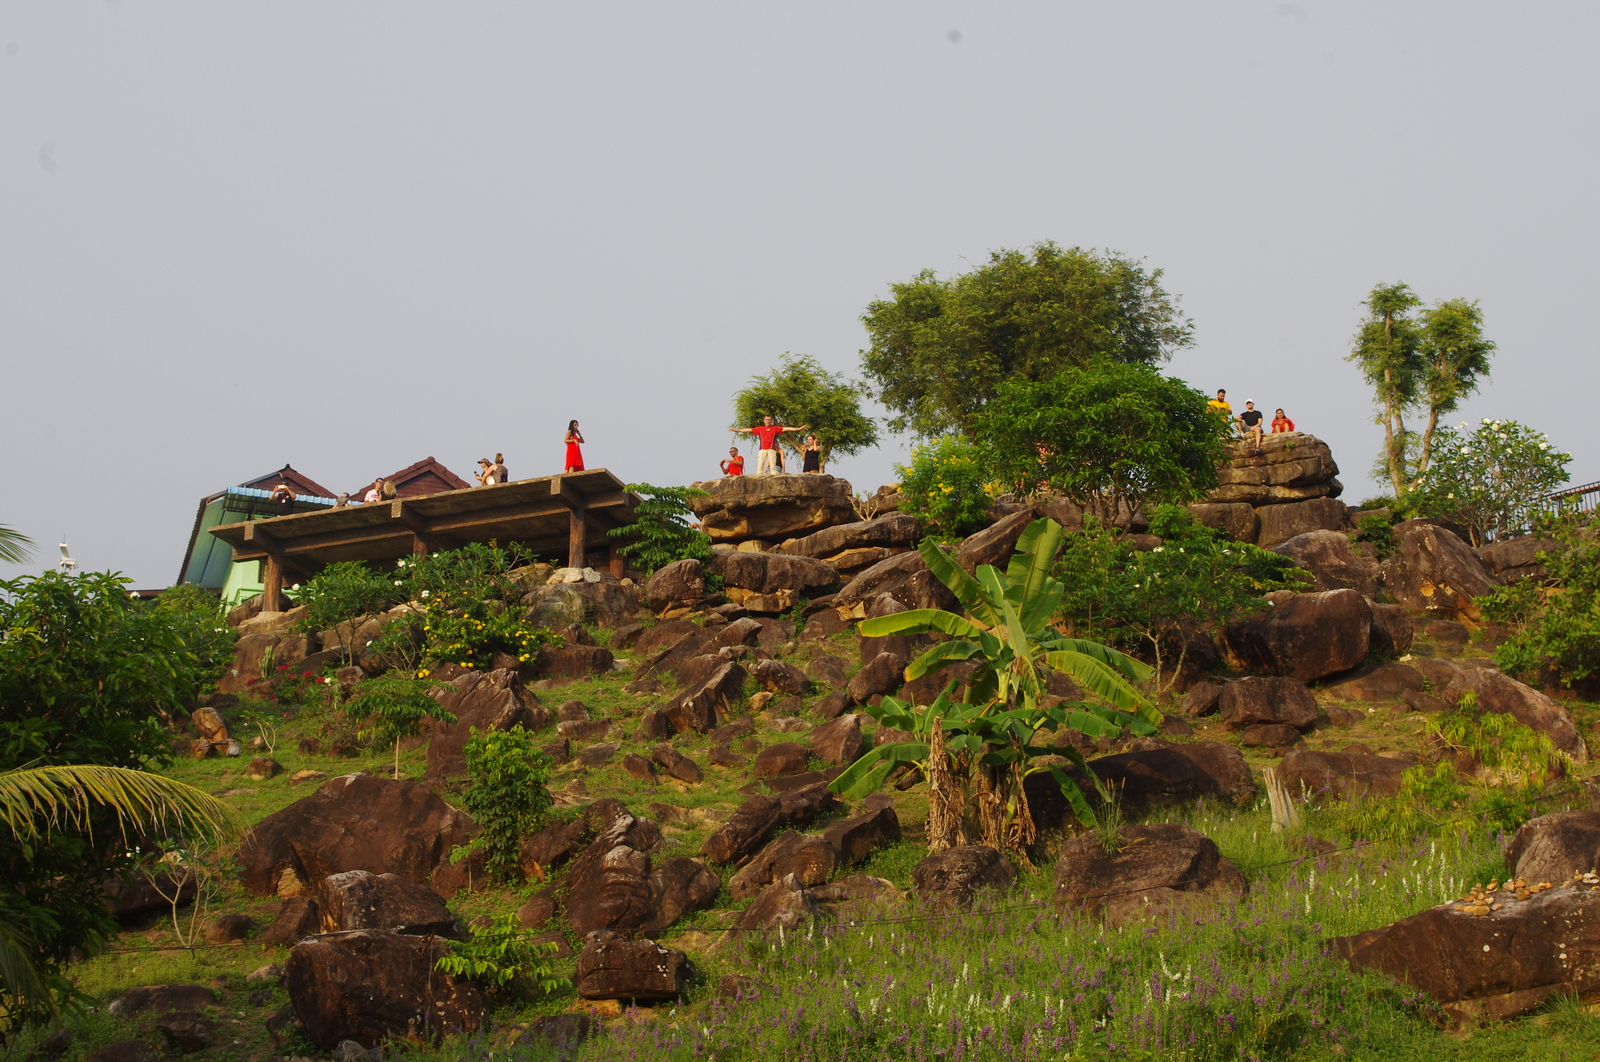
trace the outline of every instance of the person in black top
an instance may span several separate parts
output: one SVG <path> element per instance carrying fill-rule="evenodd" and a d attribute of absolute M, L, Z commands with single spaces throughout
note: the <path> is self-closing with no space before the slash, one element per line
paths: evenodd
<path fill-rule="evenodd" d="M 802 473 L 820 473 L 820 457 L 821 447 L 815 434 L 807 434 L 802 447 L 803 461 Z"/>
<path fill-rule="evenodd" d="M 269 500 L 274 506 L 278 516 L 294 514 L 297 495 L 285 482 L 280 482 L 269 494 Z"/>
<path fill-rule="evenodd" d="M 1263 414 L 1254 408 L 1254 401 L 1247 401 L 1245 411 L 1241 413 L 1237 419 L 1240 425 L 1241 437 L 1248 438 L 1253 438 L 1253 445 L 1256 451 L 1260 451 L 1263 432 L 1262 426 Z"/>

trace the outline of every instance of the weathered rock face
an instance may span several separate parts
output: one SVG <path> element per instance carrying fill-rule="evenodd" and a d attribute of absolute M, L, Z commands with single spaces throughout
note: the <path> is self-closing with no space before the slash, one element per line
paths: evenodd
<path fill-rule="evenodd" d="M 806 674 L 797 666 L 786 661 L 771 659 L 755 662 L 750 671 L 765 689 L 777 695 L 799 696 L 806 693 L 809 685 Z"/>
<path fill-rule="evenodd" d="M 817 915 L 821 909 L 815 896 L 801 885 L 794 874 L 788 874 L 761 891 L 754 903 L 744 910 L 734 927 L 741 930 L 776 929 L 792 929 Z"/>
<path fill-rule="evenodd" d="M 438 894 L 426 886 L 392 874 L 376 875 L 362 869 L 327 876 L 317 890 L 323 931 L 384 930 L 403 934 L 460 937 L 455 921 Z"/>
<path fill-rule="evenodd" d="M 677 998 L 686 986 L 692 973 L 692 966 L 683 952 L 665 948 L 648 939 L 633 940 L 607 929 L 588 933 L 577 961 L 575 988 L 583 999 L 669 1000 Z"/>
<path fill-rule="evenodd" d="M 1496 894 L 1497 910 L 1481 907 L 1482 914 L 1468 913 L 1469 903 L 1460 901 L 1434 907 L 1381 928 L 1333 940 L 1334 948 L 1356 969 L 1373 969 L 1428 993 L 1459 1021 L 1502 1020 L 1528 1013 L 1558 993 L 1575 995 L 1586 1002 L 1600 998 L 1600 893 L 1590 891 L 1588 884 L 1543 890 L 1522 899 L 1514 892 Z"/>
<path fill-rule="evenodd" d="M 677 732 L 706 733 L 727 721 L 742 698 L 746 672 L 739 664 L 730 662 L 721 666 L 701 683 L 680 692 L 660 710 Z"/>
<path fill-rule="evenodd" d="M 830 824 L 821 836 L 838 850 L 842 864 L 855 864 L 866 858 L 871 852 L 901 839 L 902 835 L 898 817 L 893 807 L 887 805 L 866 810 L 861 814 Z"/>
<path fill-rule="evenodd" d="M 847 766 L 859 758 L 864 750 L 862 724 L 866 717 L 858 712 L 840 716 L 813 729 L 809 736 L 811 748 L 815 755 L 825 763 L 834 766 Z"/>
<path fill-rule="evenodd" d="M 650 608 L 660 611 L 674 607 L 693 606 L 706 598 L 705 571 L 700 561 L 691 558 L 672 562 L 659 569 L 649 577 L 643 589 L 643 598 Z"/>
<path fill-rule="evenodd" d="M 1010 861 L 996 849 L 981 845 L 968 845 L 951 848 L 928 856 L 913 869 L 913 888 L 924 902 L 938 905 L 949 904 L 964 906 L 970 903 L 979 889 L 1006 889 L 1015 881 L 1016 872 Z"/>
<path fill-rule="evenodd" d="M 1239 730 L 1259 724 L 1284 724 L 1302 731 L 1310 728 L 1318 717 L 1319 711 L 1314 697 L 1304 683 L 1288 678 L 1247 677 L 1225 685 L 1219 701 L 1219 716 L 1230 729 Z"/>
<path fill-rule="evenodd" d="M 1346 535 L 1334 530 L 1314 530 L 1297 535 L 1274 547 L 1274 551 L 1295 561 L 1298 566 L 1308 571 L 1315 580 L 1317 589 L 1321 591 L 1353 589 L 1369 599 L 1376 596 L 1379 578 L 1379 567 L 1377 561 L 1355 551 Z"/>
<path fill-rule="evenodd" d="M 639 587 L 624 584 L 608 572 L 599 574 L 598 580 L 557 583 L 535 588 L 520 598 L 526 609 L 525 618 L 530 622 L 555 629 L 592 620 L 603 628 L 615 629 L 633 621 L 639 609 L 642 597 Z"/>
<path fill-rule="evenodd" d="M 1306 682 L 1355 667 L 1364 661 L 1370 649 L 1372 613 L 1365 598 L 1351 589 L 1306 594 L 1274 593 L 1272 607 L 1224 627 L 1219 639 L 1231 665 L 1248 672 L 1294 678 Z"/>
<path fill-rule="evenodd" d="M 569 644 L 561 647 L 545 647 L 540 649 L 534 661 L 539 679 L 556 686 L 608 673 L 612 668 L 614 658 L 610 650 L 598 646 Z"/>
<path fill-rule="evenodd" d="M 1542 580 L 1546 577 L 1545 565 L 1539 554 L 1556 548 L 1556 542 L 1530 535 L 1504 541 L 1492 543 L 1479 547 L 1478 552 L 1490 573 L 1503 583 L 1508 584 L 1527 578 Z"/>
<path fill-rule="evenodd" d="M 1225 532 L 1236 541 L 1254 543 L 1258 536 L 1259 520 L 1253 507 L 1245 502 L 1202 502 L 1192 504 L 1188 507 L 1198 522 L 1207 527 Z"/>
<path fill-rule="evenodd" d="M 1553 699 L 1492 668 L 1463 668 L 1457 672 L 1442 696 L 1449 703 L 1458 703 L 1466 692 L 1475 692 L 1479 712 L 1506 712 L 1536 732 L 1549 736 L 1556 748 L 1581 764 L 1587 761 L 1586 744 L 1568 710 Z"/>
<path fill-rule="evenodd" d="M 1545 815 L 1531 820 L 1520 827 L 1507 848 L 1505 858 L 1517 877 L 1533 883 L 1548 881 L 1553 883 L 1567 881 L 1575 873 L 1588 873 L 1600 867 L 1600 810 L 1586 808 Z"/>
<path fill-rule="evenodd" d="M 921 522 L 908 514 L 894 512 L 871 520 L 842 524 L 801 537 L 784 541 L 777 548 L 779 552 L 821 560 L 826 560 L 852 550 L 879 548 L 900 548 L 914 546 L 921 537 Z"/>
<path fill-rule="evenodd" d="M 1343 490 L 1336 477 L 1339 470 L 1326 443 L 1309 434 L 1293 432 L 1264 435 L 1259 455 L 1245 440 L 1231 443 L 1229 460 L 1219 471 L 1219 486 L 1209 492 L 1207 500 L 1213 502 L 1242 502 L 1256 507 L 1323 497 L 1337 497 Z"/>
<path fill-rule="evenodd" d="M 1411 646 L 1414 636 L 1414 627 L 1410 614 L 1402 605 L 1382 604 L 1369 601 L 1372 614 L 1372 623 L 1370 629 L 1370 652 L 1393 659 L 1403 655 Z"/>
<path fill-rule="evenodd" d="M 1425 680 L 1421 672 L 1407 665 L 1391 663 L 1363 670 L 1351 678 L 1327 687 L 1327 692 L 1339 698 L 1373 702 L 1389 701 L 1399 698 L 1406 692 L 1419 692 L 1423 689 Z"/>
<path fill-rule="evenodd" d="M 582 855 L 575 860 L 569 881 L 570 894 L 567 903 L 567 917 L 573 930 L 581 934 L 597 929 L 634 929 L 642 927 L 652 920 L 649 850 L 659 843 L 660 835 L 653 823 L 623 813 L 610 823 Z"/>
<path fill-rule="evenodd" d="M 718 549 L 713 551 L 708 567 L 712 573 L 722 576 L 728 588 L 745 590 L 776 599 L 786 598 L 789 604 L 759 611 L 780 611 L 792 606 L 801 594 L 815 598 L 838 584 L 840 576 L 835 569 L 810 558 L 774 553 L 760 553 Z"/>
<path fill-rule="evenodd" d="M 264 678 L 262 664 L 266 653 L 277 646 L 280 637 L 274 633 L 254 633 L 241 635 L 235 643 L 235 657 L 231 667 L 226 670 L 217 684 L 218 693 L 238 694 L 247 690 L 252 682 L 257 682 Z"/>
<path fill-rule="evenodd" d="M 238 850 L 244 885 L 255 896 L 274 894 L 284 870 L 292 870 L 301 882 L 314 886 L 329 875 L 354 870 L 396 874 L 412 881 L 432 884 L 435 870 L 449 870 L 450 849 L 465 844 L 480 831 L 471 819 L 419 783 L 357 774 L 328 780 L 312 794 L 265 818 L 243 836 Z"/>
<path fill-rule="evenodd" d="M 902 686 L 906 662 L 904 656 L 888 651 L 879 653 L 850 679 L 846 689 L 855 704 L 864 704 L 873 696 L 891 694 Z"/>
<path fill-rule="evenodd" d="M 1345 800 L 1361 796 L 1396 796 L 1400 790 L 1403 773 L 1414 764 L 1406 760 L 1359 753 L 1303 750 L 1296 750 L 1287 755 L 1277 769 L 1277 776 L 1296 800 L 1311 796 L 1323 799 Z"/>
<path fill-rule="evenodd" d="M 1255 798 L 1256 788 L 1252 773 L 1241 752 L 1232 744 L 1203 741 L 1166 746 L 1096 758 L 1089 763 L 1098 778 L 1118 791 L 1120 800 L 1128 809 L 1141 809 L 1150 805 L 1188 803 L 1203 799 L 1222 800 L 1239 807 L 1246 806 Z M 1040 772 L 1029 777 L 1024 785 L 1036 822 L 1042 827 L 1056 827 L 1069 819 L 1069 809 L 1052 777 Z"/>
<path fill-rule="evenodd" d="M 801 887 L 824 884 L 842 862 L 839 850 L 821 836 L 789 832 L 782 834 L 767 844 L 729 880 L 729 892 L 736 899 L 746 899 L 757 895 L 774 882 L 790 877 Z"/>
<path fill-rule="evenodd" d="M 721 887 L 720 879 L 703 860 L 679 856 L 660 861 L 652 870 L 649 879 L 651 916 L 641 928 L 646 932 L 655 932 L 673 925 L 683 916 L 710 907 L 714 902 Z"/>
<path fill-rule="evenodd" d="M 1437 524 L 1409 522 L 1394 529 L 1398 534 L 1398 551 L 1382 565 L 1384 585 L 1398 603 L 1413 611 L 1428 611 L 1444 614 L 1446 618 L 1478 619 L 1481 613 L 1474 599 L 1490 592 L 1501 584 L 1492 576 L 1479 555 L 1459 537 Z"/>
<path fill-rule="evenodd" d="M 1008 562 L 1022 533 L 1037 517 L 1032 509 L 1028 508 L 1007 516 L 964 540 L 956 549 L 955 560 L 971 574 L 979 565 L 991 565 L 1003 568 Z"/>
<path fill-rule="evenodd" d="M 775 830 L 783 826 L 801 826 L 838 807 L 837 800 L 824 783 L 819 782 L 786 792 L 779 796 L 756 795 L 751 797 L 720 827 L 709 836 L 702 846 L 702 853 L 716 863 L 733 863 L 757 851 L 768 839 Z"/>
<path fill-rule="evenodd" d="M 706 494 L 689 500 L 690 508 L 700 520 L 702 529 L 716 542 L 736 542 L 749 539 L 784 540 L 836 525 L 855 522 L 850 483 L 829 475 L 783 474 L 727 477 L 692 485 Z"/>
<path fill-rule="evenodd" d="M 428 720 L 427 778 L 434 779 L 464 775 L 466 771 L 463 749 L 472 731 L 509 730 L 519 724 L 530 732 L 550 726 L 551 716 L 532 694 L 524 689 L 518 671 L 507 668 L 488 672 L 469 672 L 430 692 L 442 707 L 456 716 L 456 723 L 447 724 L 439 720 Z"/>
<path fill-rule="evenodd" d="M 1347 506 L 1331 497 L 1262 506 L 1256 510 L 1259 521 L 1258 544 L 1270 548 L 1303 534 L 1323 530 L 1336 532 L 1351 529 Z"/>
<path fill-rule="evenodd" d="M 1176 823 L 1126 827 L 1120 833 L 1123 848 L 1108 854 L 1097 836 L 1089 833 L 1066 842 L 1055 868 L 1055 903 L 1070 910 L 1105 911 L 1114 925 L 1191 902 L 1214 904 L 1240 898 L 1249 890 L 1245 877 L 1235 865 L 1222 857 L 1215 843 L 1191 828 Z"/>
<path fill-rule="evenodd" d="M 348 1039 L 372 1049 L 388 1038 L 414 1035 L 436 1040 L 446 1030 L 474 1031 L 481 1024 L 486 1010 L 482 996 L 471 982 L 459 981 L 435 969 L 435 962 L 446 953 L 449 944 L 440 938 L 409 936 L 385 931 L 366 930 L 313 936 L 295 945 L 285 965 L 285 982 L 293 1009 L 311 1039 L 327 1051 Z"/>
<path fill-rule="evenodd" d="M 957 605 L 953 594 L 939 582 L 927 568 L 919 553 L 913 551 L 893 556 L 862 571 L 842 587 L 834 597 L 833 605 L 841 614 L 857 619 L 864 618 L 867 603 L 881 593 L 890 593 L 909 608 L 955 609 Z"/>

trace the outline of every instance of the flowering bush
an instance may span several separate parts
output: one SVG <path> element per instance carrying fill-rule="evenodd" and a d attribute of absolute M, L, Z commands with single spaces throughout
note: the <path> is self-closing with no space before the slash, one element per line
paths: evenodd
<path fill-rule="evenodd" d="M 1548 494 L 1567 481 L 1566 468 L 1572 456 L 1553 448 L 1546 435 L 1516 421 L 1486 419 L 1473 431 L 1464 422 L 1457 429 L 1441 428 L 1435 439 L 1435 456 L 1410 497 L 1420 515 L 1452 520 L 1467 530 L 1474 546 L 1524 534 L 1535 516 L 1549 508 Z"/>
<path fill-rule="evenodd" d="M 496 653 L 506 653 L 523 662 L 529 661 L 543 646 L 561 644 L 561 639 L 548 629 L 528 624 L 500 601 L 481 601 L 464 593 L 434 599 L 424 610 L 423 630 L 424 634 L 423 659 L 431 664 L 452 662 L 468 668 L 488 667 Z"/>
<path fill-rule="evenodd" d="M 978 448 L 958 437 L 944 437 L 913 449 L 911 466 L 896 466 L 900 479 L 901 509 L 919 518 L 933 537 L 946 541 L 962 538 L 984 527 L 992 496 Z"/>

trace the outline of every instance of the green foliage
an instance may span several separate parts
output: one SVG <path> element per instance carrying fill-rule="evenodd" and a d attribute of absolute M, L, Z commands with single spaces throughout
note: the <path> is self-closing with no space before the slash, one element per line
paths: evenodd
<path fill-rule="evenodd" d="M 1037 380 L 1021 379 L 1004 382 L 973 422 L 988 473 L 1010 491 L 1024 495 L 1046 491 L 1064 495 L 1108 523 L 1150 501 L 1196 501 L 1217 483 L 1217 466 L 1227 458 L 1228 424 L 1209 412 L 1204 394 L 1144 366 L 1099 360 Z"/>
<path fill-rule="evenodd" d="M 358 734 L 364 740 L 393 741 L 395 750 L 394 778 L 400 778 L 400 741 L 417 735 L 424 720 L 431 718 L 450 724 L 456 721 L 455 715 L 447 711 L 428 692 L 438 684 L 392 671 L 358 684 L 355 688 L 346 709 L 348 714 L 368 721 Z"/>
<path fill-rule="evenodd" d="M 29 537 L 5 525 L 0 525 L 0 561 L 16 564 L 26 563 L 33 555 L 34 544 Z"/>
<path fill-rule="evenodd" d="M 473 927 L 469 941 L 452 943 L 449 952 L 436 961 L 436 969 L 454 977 L 477 981 L 492 993 L 503 996 L 519 985 L 546 995 L 567 986 L 567 980 L 556 974 L 553 958 L 558 946 L 552 942 L 538 942 L 532 939 L 534 932 L 521 927 L 515 914 L 495 915 L 488 926 Z"/>
<path fill-rule="evenodd" d="M 524 590 L 508 573 L 529 560 L 517 547 L 503 548 L 494 542 L 469 544 L 454 550 L 442 550 L 397 561 L 394 578 L 403 581 L 408 599 L 427 605 L 438 597 L 454 594 L 468 594 L 479 599 L 494 598 L 516 600 Z"/>
<path fill-rule="evenodd" d="M 180 634 L 188 652 L 192 654 L 196 665 L 207 673 L 220 677 L 223 668 L 232 661 L 238 632 L 225 623 L 226 612 L 216 594 L 202 588 L 189 585 L 180 585 L 165 590 L 155 601 L 153 611 Z M 211 683 L 202 685 L 203 693 Z"/>
<path fill-rule="evenodd" d="M 1173 351 L 1192 344 L 1192 326 L 1160 283 L 1162 273 L 1121 255 L 1041 242 L 1027 252 L 1003 249 L 991 253 L 987 263 L 965 274 L 943 280 L 926 270 L 908 282 L 891 285 L 892 299 L 871 303 L 862 318 L 871 340 L 861 359 L 879 401 L 894 414 L 890 427 L 928 437 L 957 432 L 973 437 L 973 418 L 1008 379 L 1042 380 L 1069 366 L 1081 366 L 1100 359 L 1149 365 L 1168 359 Z"/>
<path fill-rule="evenodd" d="M 946 436 L 913 448 L 911 466 L 896 466 L 900 478 L 901 510 L 917 517 L 934 538 L 941 541 L 955 541 L 983 528 L 988 522 L 987 513 L 993 500 L 980 449 L 958 437 Z"/>
<path fill-rule="evenodd" d="M 463 750 L 471 781 L 462 796 L 462 804 L 484 830 L 467 848 L 485 852 L 487 870 L 499 880 L 512 880 L 518 875 L 518 851 L 525 836 L 538 828 L 552 801 L 546 785 L 551 765 L 548 756 L 536 746 L 534 737 L 518 725 L 509 730 L 491 730 L 481 733 L 474 728 Z"/>
<path fill-rule="evenodd" d="M 544 645 L 560 644 L 560 639 L 548 630 L 525 622 L 515 606 L 525 588 L 509 573 L 526 560 L 518 549 L 502 549 L 494 543 L 472 543 L 461 548 L 398 560 L 393 580 L 403 585 L 405 595 L 419 610 L 413 622 L 392 622 L 371 648 L 395 667 L 427 676 L 428 668 L 415 669 L 419 658 L 431 667 L 450 662 L 468 668 L 487 668 L 496 654 L 504 653 L 526 662 Z"/>
<path fill-rule="evenodd" d="M 459 591 L 431 599 L 423 612 L 423 657 L 432 666 L 451 662 L 467 668 L 487 668 L 497 653 L 506 653 L 526 663 L 544 646 L 561 644 L 561 639 L 548 629 L 527 623 L 514 609 L 495 599 L 483 600 L 467 591 Z"/>
<path fill-rule="evenodd" d="M 59 765 L 95 765 L 136 769 L 170 760 L 171 752 L 161 720 L 190 711 L 195 697 L 216 674 L 194 648 L 192 623 L 181 613 L 148 608 L 129 598 L 128 581 L 112 573 L 44 574 L 0 583 L 0 771 Z M 37 843 L 8 832 L 0 835 L 0 923 L 38 972 L 43 991 L 0 1014 L 0 1026 L 40 1017 L 71 990 L 60 969 L 73 952 L 94 953 L 117 931 L 99 890 L 106 877 L 131 869 L 133 858 L 111 811 L 97 807 L 82 824 L 65 823 L 50 832 L 48 843 Z"/>
<path fill-rule="evenodd" d="M 1496 648 L 1497 662 L 1506 673 L 1534 680 L 1547 672 L 1568 687 L 1600 674 L 1600 533 L 1600 526 L 1594 518 L 1573 515 L 1549 523 L 1545 533 L 1551 538 L 1550 548 L 1541 552 L 1549 587 L 1541 587 L 1531 580 L 1520 581 L 1481 599 L 1486 616 L 1496 622 L 1518 622 L 1522 628 Z"/>
<path fill-rule="evenodd" d="M 745 427 L 760 423 L 763 416 L 772 415 L 778 423 L 795 426 L 808 425 L 821 446 L 820 463 L 824 472 L 833 453 L 852 455 L 878 444 L 877 424 L 859 409 L 865 389 L 838 374 L 828 372 L 814 357 L 785 355 L 778 368 L 764 376 L 753 377 L 749 385 L 734 394 L 735 423 Z M 797 454 L 803 443 L 804 433 L 787 433 L 779 437 L 780 443 Z"/>
<path fill-rule="evenodd" d="M 1076 781 L 1058 768 L 1032 762 L 1041 755 L 1064 756 L 1093 778 L 1079 752 L 1065 741 L 1047 745 L 1048 737 L 1065 727 L 1092 737 L 1153 734 L 1161 716 L 1129 683 L 1148 678 L 1149 668 L 1102 644 L 1062 636 L 1051 625 L 1064 588 L 1048 574 L 1063 533 L 1059 524 L 1039 519 L 1024 529 L 1006 573 L 983 564 L 970 576 L 928 538 L 918 547 L 930 570 L 953 592 L 967 616 L 931 609 L 911 610 L 862 622 L 859 632 L 865 637 L 936 632 L 948 637 L 916 658 L 905 670 L 910 681 L 964 660 L 978 664 L 968 679 L 968 703 L 951 702 L 949 689 L 924 708 L 890 698 L 867 710 L 883 725 L 912 733 L 913 741 L 876 746 L 830 784 L 834 791 L 856 798 L 876 790 L 898 766 L 915 763 L 930 780 L 928 834 L 930 848 L 978 842 L 1014 852 L 1022 858 L 1037 836 L 1023 788 L 1027 775 L 1049 769 L 1082 822 L 1092 824 L 1095 818 Z M 1105 703 L 1077 702 L 1048 706 L 1041 705 L 1046 671 L 1062 673 Z"/>
<path fill-rule="evenodd" d="M 1566 482 L 1571 455 L 1551 448 L 1547 435 L 1514 421 L 1484 419 L 1477 428 L 1467 432 L 1467 425 L 1439 430 L 1436 456 L 1429 470 L 1420 476 L 1410 497 L 1420 515 L 1452 520 L 1467 530 L 1475 546 L 1524 534 L 1538 514 L 1549 510 L 1548 493 Z"/>
<path fill-rule="evenodd" d="M 627 484 L 627 490 L 639 496 L 640 500 L 634 507 L 634 523 L 610 530 L 610 537 L 627 540 L 619 550 L 632 564 L 649 574 L 674 561 L 685 559 L 709 560 L 711 556 L 711 539 L 691 523 L 690 499 L 706 495 L 704 491 L 689 487 L 659 487 L 644 483 Z"/>
<path fill-rule="evenodd" d="M 302 630 L 309 632 L 328 630 L 356 617 L 380 613 L 406 600 L 408 596 L 402 582 L 378 572 L 358 560 L 330 564 L 310 580 L 290 588 L 289 594 L 297 604 L 307 608 L 307 616 L 299 623 Z"/>

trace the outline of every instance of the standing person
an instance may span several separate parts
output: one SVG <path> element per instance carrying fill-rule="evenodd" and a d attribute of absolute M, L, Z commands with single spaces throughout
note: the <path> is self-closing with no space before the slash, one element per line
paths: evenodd
<path fill-rule="evenodd" d="M 1241 413 L 1237 419 L 1240 426 L 1240 432 L 1241 438 L 1253 438 L 1253 446 L 1256 451 L 1260 451 L 1263 432 L 1262 426 L 1263 414 L 1255 409 L 1253 401 L 1247 401 L 1245 411 Z"/>
<path fill-rule="evenodd" d="M 486 458 L 480 458 L 478 461 L 478 468 L 474 475 L 474 477 L 479 486 L 489 486 L 493 481 L 493 472 L 491 462 Z"/>
<path fill-rule="evenodd" d="M 585 441 L 579 429 L 579 423 L 576 419 L 569 421 L 569 426 L 565 434 L 566 452 L 564 472 L 585 471 L 581 450 L 581 446 Z"/>
<path fill-rule="evenodd" d="M 775 474 L 782 470 L 781 456 L 777 450 L 777 442 L 782 433 L 808 430 L 809 426 L 787 427 L 778 424 L 773 416 L 769 414 L 762 417 L 762 423 L 748 428 L 729 427 L 729 432 L 755 435 L 760 441 L 757 474 Z"/>
<path fill-rule="evenodd" d="M 296 493 L 284 482 L 279 482 L 269 494 L 269 500 L 274 506 L 278 516 L 291 515 L 295 512 Z"/>
<path fill-rule="evenodd" d="M 736 446 L 731 446 L 729 450 L 729 456 L 719 462 L 719 467 L 725 476 L 735 476 L 743 474 L 744 460 Z"/>
<path fill-rule="evenodd" d="M 821 446 L 815 434 L 807 434 L 802 444 L 803 463 L 802 472 L 820 474 L 820 460 Z"/>
<path fill-rule="evenodd" d="M 1233 418 L 1231 406 L 1226 399 L 1226 392 L 1223 388 L 1216 391 L 1216 398 L 1207 402 L 1207 407 L 1209 411 L 1220 415 L 1231 422 Z"/>
<path fill-rule="evenodd" d="M 1271 429 L 1272 433 L 1294 432 L 1296 429 L 1293 421 L 1286 417 L 1283 409 L 1280 408 L 1276 410 L 1275 416 L 1271 424 Z"/>
<path fill-rule="evenodd" d="M 491 483 L 507 483 L 509 475 L 507 467 L 503 464 L 503 454 L 497 452 L 491 467 L 492 475 Z"/>
<path fill-rule="evenodd" d="M 381 478 L 375 480 L 371 487 L 365 493 L 362 499 L 363 503 L 375 503 L 381 500 L 383 482 Z"/>

